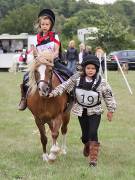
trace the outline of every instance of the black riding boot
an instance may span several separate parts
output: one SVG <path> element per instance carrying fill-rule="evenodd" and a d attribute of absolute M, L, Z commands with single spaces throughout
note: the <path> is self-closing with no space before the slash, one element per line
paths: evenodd
<path fill-rule="evenodd" d="M 18 107 L 18 110 L 22 110 L 22 111 L 26 109 L 27 107 L 27 100 L 26 95 L 28 90 L 28 86 L 26 85 L 29 80 L 29 76 L 27 75 L 30 73 L 26 73 L 24 76 L 23 80 L 23 84 L 20 85 L 21 91 L 21 100 Z"/>
<path fill-rule="evenodd" d="M 21 100 L 18 107 L 18 110 L 25 110 L 27 106 L 26 92 L 24 90 L 24 86 L 23 88 L 24 84 L 22 84 L 20 85 L 21 91 Z"/>

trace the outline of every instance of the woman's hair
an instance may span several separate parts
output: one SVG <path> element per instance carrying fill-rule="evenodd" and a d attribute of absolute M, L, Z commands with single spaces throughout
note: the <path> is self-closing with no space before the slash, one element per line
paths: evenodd
<path fill-rule="evenodd" d="M 75 47 L 75 41 L 73 40 L 72 39 L 69 43 L 69 47 Z"/>
<path fill-rule="evenodd" d="M 49 19 L 51 24 L 51 26 L 50 30 L 52 30 L 53 26 L 51 19 L 47 16 L 40 16 L 36 22 L 35 21 L 34 28 L 35 30 L 40 33 L 41 31 L 42 33 L 41 26 L 41 20 Z"/>
<path fill-rule="evenodd" d="M 86 51 L 92 51 L 92 47 L 87 45 L 86 47 Z"/>
<path fill-rule="evenodd" d="M 95 52 L 96 56 L 99 58 L 101 55 L 101 58 L 104 54 L 104 50 L 100 47 L 96 47 Z"/>
<path fill-rule="evenodd" d="M 80 50 L 85 50 L 85 44 L 83 43 L 82 42 L 79 46 Z"/>

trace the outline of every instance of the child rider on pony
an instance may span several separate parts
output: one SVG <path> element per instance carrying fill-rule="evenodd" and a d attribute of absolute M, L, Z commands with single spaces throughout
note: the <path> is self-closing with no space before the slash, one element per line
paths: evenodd
<path fill-rule="evenodd" d="M 37 35 L 37 45 L 35 50 L 33 54 L 34 54 L 34 58 L 38 61 L 44 62 L 44 57 L 37 55 L 41 52 L 45 50 L 49 50 L 53 53 L 54 57 L 54 66 L 57 71 L 66 76 L 66 78 L 69 78 L 72 74 L 72 72 L 66 68 L 67 67 L 63 65 L 60 63 L 61 53 L 60 55 L 61 45 L 58 35 L 54 32 L 53 33 L 52 29 L 55 23 L 55 15 L 52 10 L 48 9 L 43 9 L 39 14 L 38 16 L 37 27 L 39 33 Z M 21 88 L 21 101 L 20 101 L 18 109 L 21 110 L 25 110 L 27 106 L 27 101 L 26 96 L 28 88 L 27 83 L 29 80 L 29 72 L 28 72 L 24 75 L 23 82 L 20 86 Z"/>

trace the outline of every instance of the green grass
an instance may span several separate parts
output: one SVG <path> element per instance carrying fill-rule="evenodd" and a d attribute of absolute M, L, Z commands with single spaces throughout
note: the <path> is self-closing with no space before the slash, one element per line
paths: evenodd
<path fill-rule="evenodd" d="M 82 152 L 83 147 L 80 139 L 81 133 L 78 121 L 76 117 L 72 116 L 68 128 L 67 140 L 68 152 L 66 156 L 59 156 L 55 163 L 51 164 L 42 161 L 42 148 L 38 134 L 32 134 L 37 128 L 31 113 L 27 110 L 23 112 L 18 112 L 17 107 L 19 100 L 19 85 L 22 80 L 22 73 L 17 73 L 16 75 L 9 73 L 0 72 L 0 180 L 75 180 L 79 180 L 83 179 L 88 180 L 135 180 L 135 114 L 135 71 L 130 71 L 128 75 L 126 75 L 132 88 L 134 94 L 131 96 L 129 93 L 122 77 L 118 72 L 109 72 L 109 81 L 113 89 L 117 102 L 117 109 L 112 122 L 108 122 L 106 118 L 106 111 L 103 115 L 99 130 L 99 139 L 101 144 L 99 160 L 97 168 L 89 168 L 88 165 L 87 159 L 83 157 Z M 49 135 L 49 141 L 51 141 L 50 134 Z M 50 147 L 50 142 L 48 148 Z"/>

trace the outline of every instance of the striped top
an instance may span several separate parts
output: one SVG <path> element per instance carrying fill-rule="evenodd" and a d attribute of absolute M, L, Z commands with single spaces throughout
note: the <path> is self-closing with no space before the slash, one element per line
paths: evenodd
<path fill-rule="evenodd" d="M 96 90 L 99 94 L 99 101 L 105 100 L 104 101 L 105 103 L 108 111 L 113 112 L 115 111 L 116 107 L 116 102 L 110 86 L 105 80 L 102 77 L 101 82 L 97 88 L 97 90 Z M 66 81 L 55 88 L 51 93 L 55 96 L 60 95 L 65 91 L 69 92 L 68 93 L 74 89 L 74 87 L 78 85 L 80 81 L 80 75 L 81 74 L 77 73 L 72 76 Z M 102 103 L 92 107 L 88 107 L 87 110 L 87 115 L 89 115 L 98 114 L 98 115 L 103 113 Z M 83 108 L 83 106 L 79 104 L 75 101 L 75 102 L 72 109 L 73 114 L 77 115 L 78 116 L 82 116 L 84 106 Z"/>

